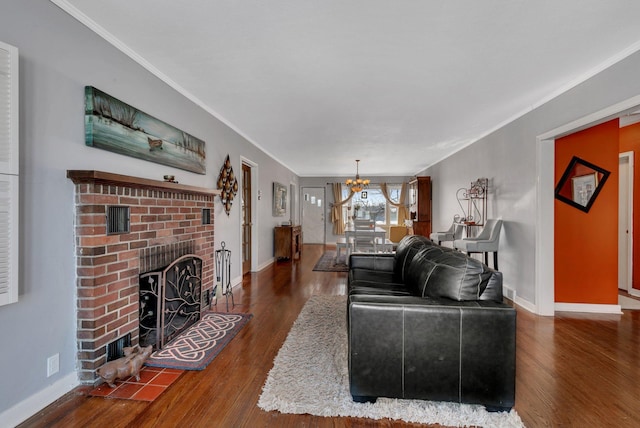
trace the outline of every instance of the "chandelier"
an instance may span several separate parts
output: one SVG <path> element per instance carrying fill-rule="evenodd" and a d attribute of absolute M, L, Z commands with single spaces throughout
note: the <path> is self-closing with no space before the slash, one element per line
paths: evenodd
<path fill-rule="evenodd" d="M 359 192 L 368 187 L 370 180 L 368 179 L 361 179 L 359 175 L 359 164 L 360 160 L 356 160 L 356 168 L 357 170 L 356 174 L 355 179 L 348 179 L 345 181 L 345 185 L 350 186 L 351 191 L 355 193 Z"/>

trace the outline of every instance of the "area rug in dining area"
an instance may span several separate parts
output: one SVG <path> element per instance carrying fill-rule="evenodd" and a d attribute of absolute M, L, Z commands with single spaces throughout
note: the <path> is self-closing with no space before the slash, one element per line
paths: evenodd
<path fill-rule="evenodd" d="M 378 419 L 392 419 L 425 424 L 439 424 L 447 426 L 525 427 L 515 409 L 508 412 L 487 412 L 483 406 L 442 402 L 380 398 L 374 403 L 353 403 L 349 390 L 347 352 L 346 296 L 312 296 L 302 310 L 274 361 L 274 366 L 269 373 L 257 406 L 266 411 L 275 411 L 292 414 L 307 414 L 329 417 L 345 416 Z"/>
<path fill-rule="evenodd" d="M 335 251 L 325 251 L 314 267 L 312 271 L 339 272 L 348 272 L 348 267 L 346 263 L 346 255 L 342 254 L 338 257 Z"/>
<path fill-rule="evenodd" d="M 172 368 L 186 370 L 203 370 L 247 323 L 253 315 L 244 313 L 233 313 L 205 312 L 199 321 L 170 342 L 164 348 L 153 353 L 145 363 L 146 366 Z"/>

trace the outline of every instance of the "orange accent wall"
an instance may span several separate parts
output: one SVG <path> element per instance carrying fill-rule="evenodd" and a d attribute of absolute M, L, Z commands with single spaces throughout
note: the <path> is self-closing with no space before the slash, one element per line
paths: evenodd
<path fill-rule="evenodd" d="M 635 167 L 633 181 L 634 181 L 633 200 L 633 229 L 634 233 L 633 246 L 633 268 L 632 287 L 635 289 L 640 289 L 640 272 L 637 271 L 636 267 L 640 266 L 640 176 Z M 632 125 L 627 126 L 620 129 L 620 152 L 634 151 L 634 158 L 636 153 L 640 152 L 640 122 Z"/>
<path fill-rule="evenodd" d="M 556 185 L 574 155 L 612 172 L 588 213 L 579 210 L 559 200 L 555 200 L 555 302 L 569 303 L 618 304 L 618 184 L 619 121 L 616 119 L 556 140 L 555 147 L 555 178 Z"/>

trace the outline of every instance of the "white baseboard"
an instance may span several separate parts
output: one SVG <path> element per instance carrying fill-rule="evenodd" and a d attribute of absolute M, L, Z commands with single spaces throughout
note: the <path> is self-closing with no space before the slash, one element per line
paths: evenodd
<path fill-rule="evenodd" d="M 537 310 L 536 305 L 528 301 L 516 296 L 514 303 L 519 306 L 531 313 L 537 314 Z"/>
<path fill-rule="evenodd" d="M 517 291 L 503 284 L 503 296 L 508 299 L 514 302 L 515 304 Z"/>
<path fill-rule="evenodd" d="M 72 390 L 79 385 L 78 374 L 74 371 L 52 384 L 19 403 L 1 413 L 0 414 L 0 426 L 5 427 L 14 427 L 23 422 L 30 417 L 53 402 Z"/>
<path fill-rule="evenodd" d="M 613 314 L 622 314 L 621 306 L 616 304 L 587 304 L 565 303 L 555 303 L 554 307 L 555 311 L 576 312 L 592 313 Z"/>
<path fill-rule="evenodd" d="M 273 258 L 258 266 L 256 272 L 260 271 L 268 267 L 275 262 L 275 258 Z"/>
<path fill-rule="evenodd" d="M 640 290 L 631 288 L 633 289 L 628 290 L 630 291 L 628 291 L 630 295 L 634 296 L 635 297 L 640 297 Z"/>
<path fill-rule="evenodd" d="M 508 286 L 503 284 L 503 296 L 507 299 L 511 301 L 515 304 L 532 313 L 536 313 L 536 307 L 532 303 L 521 298 L 517 296 L 516 290 Z"/>

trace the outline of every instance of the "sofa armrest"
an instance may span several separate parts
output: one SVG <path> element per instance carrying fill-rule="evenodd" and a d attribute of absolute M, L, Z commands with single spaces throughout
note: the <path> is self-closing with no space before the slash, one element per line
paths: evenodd
<path fill-rule="evenodd" d="M 349 258 L 349 269 L 361 269 L 392 272 L 394 269 L 395 259 L 394 254 L 384 253 L 379 254 L 351 254 Z"/>
<path fill-rule="evenodd" d="M 473 403 L 502 408 L 511 408 L 515 399 L 515 309 L 505 304 L 489 301 L 458 302 L 447 299 L 437 300 L 406 296 L 376 296 L 358 295 L 349 297 L 348 321 L 349 372 L 351 394 L 356 397 L 393 397 Z"/>

